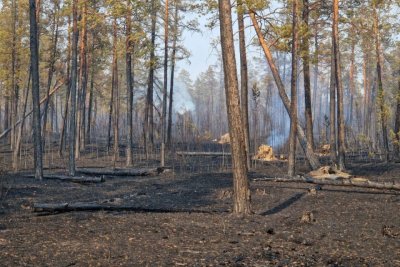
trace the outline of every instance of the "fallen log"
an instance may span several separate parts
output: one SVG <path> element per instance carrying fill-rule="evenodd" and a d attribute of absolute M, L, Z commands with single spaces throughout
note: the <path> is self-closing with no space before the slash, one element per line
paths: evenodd
<path fill-rule="evenodd" d="M 231 156 L 231 153 L 217 152 L 190 152 L 178 151 L 177 150 L 176 155 L 181 156 Z"/>
<path fill-rule="evenodd" d="M 345 186 L 352 186 L 357 187 L 378 189 L 393 190 L 400 190 L 400 183 L 390 182 L 376 182 L 363 178 L 354 177 L 350 178 L 345 178 L 338 176 L 330 175 L 324 178 L 316 178 L 303 176 L 299 176 L 291 178 L 266 178 L 268 177 L 260 178 L 256 178 L 252 180 L 257 181 L 261 181 L 284 182 L 299 182 L 317 184 L 322 185 Z"/>
<path fill-rule="evenodd" d="M 62 203 L 34 203 L 33 208 L 33 212 L 42 213 L 59 213 L 77 211 L 119 211 L 117 212 L 128 211 L 142 213 L 211 213 L 226 212 L 228 211 L 206 210 L 180 209 L 154 208 L 149 208 L 133 206 L 113 205 L 101 203 L 93 202 L 79 202 L 71 203 L 66 202 Z"/>
<path fill-rule="evenodd" d="M 84 184 L 91 183 L 101 183 L 105 181 L 105 178 L 103 177 L 82 177 L 74 176 L 74 177 L 62 175 L 44 175 L 43 179 L 54 179 L 69 182 L 80 183 Z M 26 175 L 26 177 L 32 178 L 36 177 L 33 175 Z"/>
<path fill-rule="evenodd" d="M 113 176 L 154 176 L 159 175 L 164 173 L 168 173 L 172 171 L 171 169 L 163 167 L 157 167 L 159 168 L 141 169 L 89 169 L 81 168 L 77 169 L 77 172 L 88 175 Z"/>

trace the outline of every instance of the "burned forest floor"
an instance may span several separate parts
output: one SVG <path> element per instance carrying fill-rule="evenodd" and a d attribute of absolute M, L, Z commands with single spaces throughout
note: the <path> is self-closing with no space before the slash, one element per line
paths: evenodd
<path fill-rule="evenodd" d="M 325 185 L 321 186 L 302 183 L 281 183 L 266 180 L 258 181 L 259 177 L 280 177 L 286 174 L 286 163 L 281 161 L 260 163 L 249 173 L 254 215 L 239 217 L 231 214 L 232 204 L 232 175 L 221 157 L 174 158 L 172 172 L 147 176 L 104 176 L 105 182 L 84 184 L 52 179 L 35 180 L 26 176 L 33 171 L 25 170 L 18 173 L 2 172 L 0 183 L 0 266 L 400 266 L 400 192 L 396 191 Z M 360 162 L 353 160 L 348 163 L 348 169 L 354 174 L 375 181 L 400 181 L 400 163 Z M 80 211 L 49 213 L 33 212 L 34 203 L 75 203 L 109 203 L 116 207 L 135 207 L 131 210 Z M 89 153 L 78 160 L 78 167 L 100 169 L 112 166 L 111 157 L 91 157 Z M 65 159 L 60 158 L 45 170 L 45 175 L 65 173 Z M 157 166 L 158 162 L 142 160 L 135 168 Z M 309 171 L 304 163 L 299 162 L 298 172 Z M 123 166 L 125 157 L 121 157 L 118 165 Z"/>

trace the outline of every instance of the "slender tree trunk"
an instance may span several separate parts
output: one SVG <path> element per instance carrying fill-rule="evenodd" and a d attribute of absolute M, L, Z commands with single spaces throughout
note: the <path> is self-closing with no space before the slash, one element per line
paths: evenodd
<path fill-rule="evenodd" d="M 348 123 L 352 128 L 353 124 L 354 103 L 355 85 L 355 48 L 356 42 L 355 44 L 355 39 L 351 39 L 351 45 L 350 64 L 349 80 L 350 98 L 350 106 L 348 114 Z"/>
<path fill-rule="evenodd" d="M 69 138 L 69 172 L 70 176 L 74 176 L 76 171 L 75 164 L 75 157 L 76 135 L 76 106 L 77 104 L 76 99 L 77 89 L 76 91 L 77 83 L 77 69 L 78 47 L 79 34 L 78 29 L 78 19 L 77 8 L 78 0 L 73 0 L 72 6 L 73 18 L 73 24 L 72 47 L 72 59 L 70 87 L 71 101 L 70 117 Z"/>
<path fill-rule="evenodd" d="M 47 84 L 47 90 L 46 94 L 47 96 L 47 100 L 46 100 L 43 112 L 43 124 L 42 139 L 43 149 L 45 146 L 45 140 L 47 124 L 48 110 L 50 99 L 49 92 L 50 94 L 51 84 L 53 79 L 53 75 L 55 70 L 55 66 L 57 53 L 58 35 L 58 30 L 59 16 L 58 12 L 59 6 L 58 1 L 55 1 L 54 4 L 53 29 L 52 38 L 52 50 L 51 55 L 49 61 L 48 77 Z"/>
<path fill-rule="evenodd" d="M 330 153 L 331 163 L 332 165 L 336 164 L 337 160 L 337 146 L 336 119 L 337 121 L 336 114 L 336 88 L 335 73 L 334 54 L 333 45 L 332 47 L 331 64 L 330 85 L 330 104 L 329 108 L 330 118 Z"/>
<path fill-rule="evenodd" d="M 94 34 L 93 30 L 91 34 L 92 36 L 91 52 L 90 75 L 90 80 L 89 97 L 89 101 L 87 119 L 86 138 L 85 137 L 86 142 L 90 144 L 91 143 L 91 139 L 92 119 L 93 108 L 94 90 L 95 68 L 95 53 L 94 55 L 95 47 L 95 43 Z"/>
<path fill-rule="evenodd" d="M 287 112 L 291 116 L 290 110 L 291 102 L 286 94 L 285 87 L 283 83 L 280 75 L 272 57 L 272 55 L 268 45 L 264 38 L 264 36 L 260 28 L 256 19 L 254 11 L 250 10 L 250 16 L 257 34 L 258 38 L 270 67 L 272 73 L 275 81 L 282 101 Z M 302 127 L 300 127 L 300 124 L 297 124 L 297 132 L 299 141 L 310 164 L 313 169 L 317 169 L 320 167 L 320 163 L 312 148 L 311 144 L 307 142 L 306 136 Z"/>
<path fill-rule="evenodd" d="M 71 69 L 71 42 L 72 38 L 71 37 L 71 30 L 70 32 L 71 24 L 71 16 L 68 16 L 68 35 L 67 56 L 67 72 L 66 93 L 64 111 L 63 121 L 61 129 L 60 140 L 59 154 L 61 157 L 65 148 L 66 131 L 68 119 L 68 110 L 70 99 L 70 95 L 71 75 L 70 76 Z"/>
<path fill-rule="evenodd" d="M 171 59 L 171 74 L 170 83 L 169 104 L 168 120 L 167 139 L 167 144 L 168 148 L 171 148 L 172 122 L 173 108 L 174 80 L 175 70 L 176 56 L 177 44 L 178 32 L 178 28 L 179 16 L 178 18 L 179 5 L 177 0 L 174 0 L 175 13 L 174 16 L 173 38 L 172 50 Z"/>
<path fill-rule="evenodd" d="M 151 38 L 150 61 L 150 65 L 149 72 L 147 93 L 145 113 L 144 133 L 146 156 L 148 159 L 148 154 L 151 149 L 150 146 L 153 147 L 154 143 L 154 116 L 153 97 L 154 81 L 155 59 L 155 45 L 156 29 L 157 13 L 155 0 L 151 0 Z"/>
<path fill-rule="evenodd" d="M 240 106 L 240 100 L 237 76 L 232 24 L 231 9 L 231 4 L 229 0 L 219 0 L 219 13 L 220 25 L 221 43 L 224 71 L 225 88 L 227 108 L 232 154 L 234 187 L 234 213 L 239 214 L 251 214 L 251 198 L 248 179 L 247 176 L 247 169 L 245 147 L 245 141 Z"/>
<path fill-rule="evenodd" d="M 18 56 L 17 45 L 18 11 L 17 2 L 16 0 L 12 0 L 11 6 L 12 10 L 12 38 L 11 61 L 11 128 L 11 132 L 10 139 L 11 149 L 14 150 L 15 148 L 16 135 L 14 126 L 17 120 L 19 92 L 18 79 L 19 81 L 18 74 Z"/>
<path fill-rule="evenodd" d="M 395 127 L 394 127 L 396 143 L 395 148 L 395 156 L 398 158 L 400 158 L 400 70 L 399 68 L 398 75 L 398 82 L 397 101 L 397 107 L 395 117 Z"/>
<path fill-rule="evenodd" d="M 242 118 L 244 133 L 245 140 L 246 156 L 247 167 L 249 170 L 251 166 L 250 153 L 250 145 L 249 120 L 248 97 L 248 71 L 246 49 L 245 36 L 244 15 L 243 17 L 244 12 L 243 8 L 244 8 L 242 0 L 238 0 L 237 5 L 238 3 L 238 16 L 239 38 L 240 62 L 240 68 L 241 82 L 240 86 L 241 90 L 241 100 Z"/>
<path fill-rule="evenodd" d="M 169 16 L 169 1 L 165 0 L 165 7 L 164 30 L 164 71 L 163 92 L 162 105 L 161 128 L 162 126 L 161 133 L 161 167 L 165 166 L 166 149 L 165 145 L 166 141 L 167 119 L 166 115 L 167 111 L 167 98 L 168 76 L 168 42 L 169 34 L 168 30 Z"/>
<path fill-rule="evenodd" d="M 310 51 L 309 45 L 310 47 L 309 40 L 310 36 L 309 21 L 309 0 L 303 0 L 303 10 L 302 17 L 305 28 L 306 28 L 305 33 L 303 33 L 302 48 L 303 69 L 304 77 L 304 91 L 306 127 L 306 134 L 308 142 L 314 150 L 315 144 L 314 146 L 313 123 L 312 109 L 311 96 L 311 88 L 310 65 L 310 54 L 309 49 Z"/>
<path fill-rule="evenodd" d="M 380 110 L 380 119 L 382 131 L 383 145 L 385 160 L 389 162 L 389 145 L 387 125 L 387 119 L 388 115 L 385 106 L 385 95 L 383 87 L 382 76 L 382 57 L 380 39 L 379 24 L 379 20 L 377 12 L 376 2 L 373 7 L 374 23 L 374 36 L 375 40 L 376 60 L 377 80 L 378 92 L 378 96 L 377 98 L 378 102 L 378 106 Z"/>
<path fill-rule="evenodd" d="M 344 115 L 343 90 L 341 74 L 340 58 L 339 39 L 338 27 L 339 13 L 339 0 L 334 0 L 333 9 L 333 41 L 335 73 L 335 83 L 337 90 L 337 114 L 338 136 L 338 167 L 341 171 L 345 169 L 345 130 Z"/>
<path fill-rule="evenodd" d="M 128 131 L 127 139 L 126 162 L 126 166 L 133 166 L 133 153 L 132 149 L 133 145 L 133 121 L 132 117 L 133 109 L 133 88 L 132 65 L 132 54 L 133 46 L 131 36 L 131 7 L 130 0 L 127 1 L 128 8 L 126 16 L 126 55 L 125 53 L 126 61 L 126 70 L 127 98 L 128 103 L 127 104 L 127 109 Z"/>
<path fill-rule="evenodd" d="M 84 150 L 85 142 L 84 143 L 85 129 L 85 121 L 86 99 L 87 77 L 87 1 L 84 1 L 82 9 L 82 18 L 81 23 L 82 31 L 81 29 L 80 52 L 80 57 L 79 78 L 78 101 L 76 138 L 76 143 L 75 156 L 78 160 L 81 150 Z"/>
<path fill-rule="evenodd" d="M 42 148 L 41 139 L 41 132 L 40 109 L 40 95 L 39 72 L 39 62 L 38 39 L 38 33 L 36 17 L 36 5 L 35 0 L 29 0 L 30 14 L 30 53 L 32 76 L 32 94 L 33 116 L 33 128 L 34 150 L 35 179 L 42 179 L 43 177 Z"/>
<path fill-rule="evenodd" d="M 31 74 L 32 74 L 31 67 L 29 67 L 29 73 L 27 85 L 25 93 L 24 100 L 22 115 L 21 121 L 16 140 L 15 148 L 13 152 L 13 158 L 12 162 L 14 171 L 18 171 L 19 168 L 18 157 L 20 153 L 22 140 L 22 135 L 24 127 L 26 113 L 28 98 L 30 88 Z"/>
<path fill-rule="evenodd" d="M 297 52 L 298 48 L 298 23 L 297 18 L 298 0 L 293 0 L 293 9 L 292 14 L 293 20 L 292 25 L 292 52 L 291 50 L 292 58 L 292 62 L 291 85 L 291 100 L 290 111 L 291 115 L 290 126 L 289 146 L 288 169 L 288 175 L 292 177 L 295 175 L 296 152 L 297 118 L 297 85 L 298 63 L 298 56 Z"/>
<path fill-rule="evenodd" d="M 113 122 L 114 134 L 114 158 L 113 156 L 114 167 L 116 167 L 116 162 L 119 158 L 119 97 L 118 68 L 118 64 L 117 43 L 118 39 L 117 38 L 117 20 L 114 16 L 113 25 L 113 62 L 112 73 L 113 71 L 112 91 L 114 96 L 112 105 L 114 105 L 114 118 Z"/>

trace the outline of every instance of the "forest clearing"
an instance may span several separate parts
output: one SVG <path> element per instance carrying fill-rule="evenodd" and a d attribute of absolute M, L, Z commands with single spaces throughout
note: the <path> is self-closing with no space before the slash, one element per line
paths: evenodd
<path fill-rule="evenodd" d="M 399 1 L 296 0 L 286 1 L 248 0 L 148 0 L 144 1 L 86 0 L 2 0 L 0 4 L 0 266 L 400 266 L 400 80 Z"/>

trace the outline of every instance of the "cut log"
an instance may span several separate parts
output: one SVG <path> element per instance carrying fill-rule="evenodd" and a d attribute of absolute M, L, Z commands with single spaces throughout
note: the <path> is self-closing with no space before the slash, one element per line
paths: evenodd
<path fill-rule="evenodd" d="M 157 167 L 159 168 L 141 169 L 88 169 L 80 168 L 76 170 L 81 174 L 92 175 L 116 176 L 154 176 L 166 173 L 172 172 L 172 170 L 168 168 L 162 167 Z"/>
<path fill-rule="evenodd" d="M 101 183 L 105 181 L 105 178 L 103 177 L 82 177 L 74 176 L 74 177 L 62 175 L 44 175 L 43 179 L 53 179 L 65 181 L 70 182 L 86 184 L 87 183 Z M 26 177 L 32 178 L 36 177 L 33 175 L 26 175 Z"/>
<path fill-rule="evenodd" d="M 178 151 L 177 150 L 176 155 L 181 156 L 231 156 L 231 153 L 217 152 L 190 152 Z"/>
<path fill-rule="evenodd" d="M 143 213 L 200 213 L 213 213 L 228 212 L 224 210 L 218 211 L 220 210 L 203 210 L 181 209 L 153 208 L 140 207 L 119 205 L 113 205 L 101 203 L 93 202 L 81 202 L 69 203 L 66 202 L 62 203 L 34 203 L 33 208 L 33 212 L 42 213 L 57 213 L 77 211 L 129 211 Z"/>
<path fill-rule="evenodd" d="M 363 178 L 356 177 L 350 178 L 344 178 L 339 176 L 331 175 L 329 177 L 323 178 L 316 178 L 301 176 L 290 178 L 257 178 L 253 181 L 261 181 L 284 182 L 299 182 L 317 184 L 322 185 L 345 186 L 352 186 L 357 187 L 378 189 L 393 190 L 400 190 L 400 183 L 390 182 L 376 182 Z"/>

